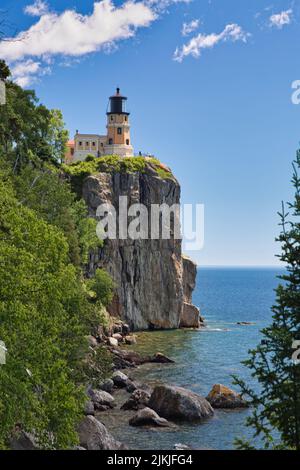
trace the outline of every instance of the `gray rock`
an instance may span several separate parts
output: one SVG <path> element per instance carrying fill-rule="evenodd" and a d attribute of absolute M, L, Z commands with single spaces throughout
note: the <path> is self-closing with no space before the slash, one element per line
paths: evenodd
<path fill-rule="evenodd" d="M 167 420 L 163 418 L 162 418 L 153 410 L 147 407 L 138 411 L 136 415 L 135 415 L 129 420 L 129 424 L 132 426 L 144 426 L 148 425 L 164 427 L 170 426 Z"/>
<path fill-rule="evenodd" d="M 130 328 L 128 324 L 124 323 L 123 323 L 122 327 L 122 331 L 123 335 L 128 335 L 130 332 Z"/>
<path fill-rule="evenodd" d="M 135 344 L 137 343 L 136 336 L 134 335 L 130 335 L 125 336 L 125 343 L 129 345 Z"/>
<path fill-rule="evenodd" d="M 113 373 L 112 379 L 114 383 L 115 386 L 119 388 L 125 388 L 127 385 L 129 379 L 128 379 L 127 375 L 126 375 L 120 371 L 117 371 Z"/>
<path fill-rule="evenodd" d="M 128 379 L 126 387 L 127 392 L 131 393 L 135 391 L 138 387 L 137 386 L 134 382 L 129 379 Z"/>
<path fill-rule="evenodd" d="M 81 446 L 88 450 L 125 450 L 126 446 L 113 438 L 113 436 L 107 431 L 106 427 L 93 416 L 86 416 L 81 422 L 78 428 L 79 439 L 80 441 L 80 446 Z"/>
<path fill-rule="evenodd" d="M 108 343 L 110 346 L 117 347 L 118 345 L 118 340 L 112 337 L 108 337 Z"/>
<path fill-rule="evenodd" d="M 123 336 L 119 333 L 114 333 L 112 336 L 112 338 L 116 339 L 118 342 L 118 343 L 123 341 Z"/>
<path fill-rule="evenodd" d="M 230 409 L 241 408 L 245 408 L 249 406 L 247 402 L 243 399 L 241 395 L 227 387 L 223 385 L 219 384 L 215 384 L 207 397 L 207 401 L 211 404 L 213 408 Z"/>
<path fill-rule="evenodd" d="M 121 406 L 121 409 L 126 410 L 137 410 L 141 408 L 143 408 L 148 405 L 150 399 L 150 395 L 151 394 L 146 391 L 141 389 L 136 389 L 132 394 L 128 400 Z"/>
<path fill-rule="evenodd" d="M 96 409 L 101 410 L 108 408 L 112 408 L 115 406 L 114 399 L 110 394 L 102 390 L 91 390 L 90 389 L 89 394 L 94 405 Z"/>
<path fill-rule="evenodd" d="M 162 385 L 155 387 L 149 401 L 149 407 L 155 410 L 159 415 L 169 419 L 191 421 L 200 421 L 213 415 L 213 409 L 208 401 L 203 397 L 195 393 L 184 388 L 166 385 Z"/>
<path fill-rule="evenodd" d="M 198 308 L 191 304 L 185 302 L 183 305 L 183 308 L 180 320 L 180 327 L 183 328 L 199 328 L 200 326 L 200 312 Z"/>
<path fill-rule="evenodd" d="M 86 338 L 88 342 L 89 346 L 93 347 L 97 347 L 98 346 L 98 342 L 96 338 L 94 336 L 90 335 L 86 337 Z"/>
<path fill-rule="evenodd" d="M 101 383 L 99 387 L 100 389 L 109 393 L 112 393 L 114 386 L 114 382 L 110 379 L 108 379 Z"/>
<path fill-rule="evenodd" d="M 15 435 L 10 439 L 9 443 L 12 450 L 39 450 L 39 447 L 33 434 L 25 432 L 26 431 L 21 431 Z"/>
<path fill-rule="evenodd" d="M 116 293 L 112 305 L 107 308 L 113 316 L 119 317 L 129 325 L 131 329 L 141 330 L 150 328 L 161 329 L 178 328 L 184 302 L 191 303 L 191 293 L 195 284 L 196 266 L 191 260 L 187 261 L 182 258 L 181 239 L 172 239 L 144 240 L 121 239 L 111 240 L 106 240 L 103 248 L 91 255 L 88 274 L 92 276 L 97 268 L 105 268 L 112 276 L 116 285 Z M 120 196 L 128 196 L 128 206 L 137 203 L 144 204 L 150 211 L 152 203 L 160 205 L 164 203 L 170 206 L 180 203 L 180 185 L 172 175 L 168 178 L 160 178 L 152 163 L 145 159 L 145 170 L 141 172 L 118 172 L 110 168 L 95 175 L 88 176 L 84 181 L 82 191 L 83 197 L 87 204 L 90 216 L 95 217 L 98 206 L 104 203 L 112 204 L 116 209 L 118 215 Z M 123 330 L 124 335 L 129 332 Z"/>
<path fill-rule="evenodd" d="M 95 414 L 94 403 L 90 400 L 86 402 L 84 412 L 85 415 L 93 415 Z"/>

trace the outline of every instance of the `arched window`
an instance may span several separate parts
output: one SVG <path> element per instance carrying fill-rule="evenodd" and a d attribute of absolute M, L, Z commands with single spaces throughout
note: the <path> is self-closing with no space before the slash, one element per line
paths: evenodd
<path fill-rule="evenodd" d="M 113 140 L 111 137 L 109 140 L 109 145 L 112 145 L 113 144 Z"/>
<path fill-rule="evenodd" d="M 130 143 L 129 139 L 126 139 L 126 145 L 129 145 Z"/>

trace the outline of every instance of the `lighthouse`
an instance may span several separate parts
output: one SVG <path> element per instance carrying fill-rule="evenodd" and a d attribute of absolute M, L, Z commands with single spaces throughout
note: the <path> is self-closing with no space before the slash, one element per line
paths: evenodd
<path fill-rule="evenodd" d="M 116 94 L 109 98 L 109 105 L 107 113 L 107 142 L 105 148 L 105 154 L 115 154 L 121 156 L 133 156 L 133 148 L 131 144 L 130 133 L 130 126 L 129 119 L 130 113 L 126 109 L 127 97 L 120 94 L 120 89 L 116 88 Z"/>
<path fill-rule="evenodd" d="M 100 157 L 106 155 L 117 155 L 121 157 L 128 157 L 133 156 L 133 148 L 131 144 L 129 115 L 131 114 L 126 110 L 127 97 L 122 95 L 118 87 L 115 94 L 109 98 L 109 102 L 107 112 L 107 131 L 106 135 L 90 134 L 85 134 L 81 133 L 77 130 L 73 140 L 69 141 L 67 145 L 67 150 L 65 158 L 65 163 L 70 163 L 76 161 L 84 161 L 88 155 L 92 155 L 96 157 Z"/>

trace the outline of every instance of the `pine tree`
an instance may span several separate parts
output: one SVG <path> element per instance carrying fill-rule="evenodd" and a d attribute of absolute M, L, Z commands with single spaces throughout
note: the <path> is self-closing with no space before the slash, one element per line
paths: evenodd
<path fill-rule="evenodd" d="M 273 307 L 273 320 L 271 325 L 262 330 L 262 339 L 256 349 L 249 351 L 250 358 L 243 363 L 252 371 L 252 376 L 259 381 L 260 392 L 256 392 L 248 387 L 245 382 L 234 376 L 235 383 L 241 387 L 242 392 L 250 397 L 253 408 L 253 413 L 247 421 L 247 425 L 255 429 L 254 436 L 261 436 L 264 448 L 279 448 L 300 450 L 300 366 L 299 361 L 295 360 L 299 355 L 295 348 L 300 338 L 300 224 L 299 220 L 300 210 L 300 179 L 298 175 L 300 167 L 300 151 L 298 149 L 296 159 L 293 165 L 294 172 L 292 182 L 295 189 L 295 198 L 293 203 L 288 203 L 288 213 L 283 203 L 282 210 L 279 214 L 280 219 L 281 233 L 277 240 L 282 244 L 282 251 L 279 257 L 286 267 L 283 275 L 279 276 L 281 282 L 276 291 L 276 303 Z M 249 444 L 239 440 L 237 444 L 239 448 L 249 448 Z M 280 435 L 280 445 L 274 436 Z"/>

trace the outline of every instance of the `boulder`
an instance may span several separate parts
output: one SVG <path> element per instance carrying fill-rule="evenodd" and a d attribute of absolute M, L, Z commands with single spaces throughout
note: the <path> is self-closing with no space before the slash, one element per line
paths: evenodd
<path fill-rule="evenodd" d="M 173 363 L 176 362 L 172 360 L 163 354 L 159 352 L 157 352 L 149 361 L 149 362 L 158 363 Z"/>
<path fill-rule="evenodd" d="M 94 403 L 90 400 L 86 402 L 84 412 L 85 415 L 93 415 L 95 414 Z"/>
<path fill-rule="evenodd" d="M 81 422 L 78 428 L 79 439 L 80 441 L 80 446 L 88 450 L 125 450 L 126 446 L 114 439 L 112 435 L 107 431 L 106 427 L 93 416 L 86 416 Z"/>
<path fill-rule="evenodd" d="M 181 314 L 180 321 L 180 327 L 183 328 L 199 328 L 200 326 L 200 312 L 198 308 L 193 305 L 189 303 L 184 302 L 183 307 Z"/>
<path fill-rule="evenodd" d="M 134 335 L 130 335 L 125 336 L 125 343 L 129 345 L 132 345 L 137 343 L 136 336 Z"/>
<path fill-rule="evenodd" d="M 117 339 L 112 337 L 108 337 L 108 344 L 113 347 L 117 347 L 118 345 L 118 341 Z"/>
<path fill-rule="evenodd" d="M 163 354 L 159 352 L 152 356 L 143 356 L 137 352 L 123 349 L 119 348 L 109 348 L 110 352 L 113 354 L 114 358 L 113 360 L 115 365 L 121 368 L 136 367 L 134 366 L 141 365 L 147 363 L 173 363 L 175 362 Z"/>
<path fill-rule="evenodd" d="M 90 389 L 89 394 L 94 405 L 97 410 L 104 410 L 109 408 L 113 408 L 115 406 L 114 399 L 110 394 L 102 390 L 91 390 Z"/>
<path fill-rule="evenodd" d="M 116 333 L 112 335 L 112 338 L 116 339 L 118 342 L 118 343 L 123 341 L 123 337 L 120 333 Z"/>
<path fill-rule="evenodd" d="M 129 424 L 132 426 L 144 426 L 148 425 L 165 427 L 169 426 L 169 424 L 167 420 L 163 418 L 162 418 L 153 410 L 147 407 L 138 411 L 136 415 L 135 415 L 129 420 Z"/>
<path fill-rule="evenodd" d="M 211 404 L 213 408 L 229 409 L 242 408 L 248 407 L 248 403 L 243 399 L 241 395 L 227 387 L 221 384 L 215 384 L 207 397 L 207 401 Z"/>
<path fill-rule="evenodd" d="M 86 337 L 87 340 L 90 347 L 96 347 L 98 346 L 98 342 L 96 338 L 94 336 L 90 335 Z"/>
<path fill-rule="evenodd" d="M 124 323 L 123 322 L 122 328 L 122 332 L 124 335 L 128 335 L 130 332 L 130 328 L 128 324 Z"/>
<path fill-rule="evenodd" d="M 121 409 L 126 410 L 137 410 L 141 408 L 143 408 L 148 405 L 150 398 L 151 394 L 146 391 L 141 389 L 136 389 L 132 394 L 128 400 L 121 406 Z"/>
<path fill-rule="evenodd" d="M 130 393 L 134 392 L 138 387 L 137 386 L 132 380 L 128 379 L 126 387 L 127 392 Z"/>
<path fill-rule="evenodd" d="M 113 381 L 115 386 L 119 388 L 125 388 L 127 385 L 129 379 L 128 379 L 127 375 L 126 375 L 120 371 L 115 371 L 113 374 L 112 379 Z"/>
<path fill-rule="evenodd" d="M 26 431 L 20 431 L 11 438 L 9 442 L 11 450 L 39 450 L 39 447 L 33 434 L 25 432 Z"/>
<path fill-rule="evenodd" d="M 108 379 L 104 381 L 104 382 L 100 384 L 99 388 L 104 391 L 110 393 L 112 393 L 114 387 L 114 383 L 113 380 L 109 379 Z"/>
<path fill-rule="evenodd" d="M 168 419 L 191 421 L 200 421 L 213 415 L 214 411 L 209 402 L 203 397 L 189 390 L 180 387 L 165 385 L 155 386 L 149 401 L 149 407 L 155 410 L 159 415 Z"/>

